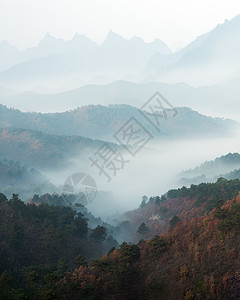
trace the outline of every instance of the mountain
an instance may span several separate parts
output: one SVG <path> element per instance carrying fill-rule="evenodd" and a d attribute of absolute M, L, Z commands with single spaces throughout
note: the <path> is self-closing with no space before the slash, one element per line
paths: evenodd
<path fill-rule="evenodd" d="M 129 119 L 133 117 L 141 122 L 142 125 L 149 131 L 154 133 L 157 138 L 175 138 L 200 137 L 233 136 L 239 127 L 238 123 L 232 120 L 208 117 L 190 109 L 185 107 L 176 108 L 177 114 L 175 117 L 161 118 L 159 120 L 160 133 L 156 133 L 152 125 L 145 119 L 142 116 L 137 108 L 129 105 L 111 105 L 107 106 L 95 105 L 83 106 L 74 110 L 61 113 L 24 113 L 18 110 L 10 109 L 4 106 L 0 105 L 0 127 L 10 127 L 23 128 L 29 130 L 36 130 L 56 135 L 75 135 L 89 137 L 95 139 L 110 140 L 114 141 L 113 134 L 119 130 Z"/>
<path fill-rule="evenodd" d="M 83 278 L 88 278 L 94 288 L 95 294 L 101 299 L 108 298 L 119 299 L 167 299 L 171 300 L 180 299 L 238 299 L 240 278 L 239 273 L 239 259 L 237 254 L 239 250 L 239 214 L 240 200 L 239 196 L 229 200 L 222 206 L 208 214 L 200 217 L 193 217 L 189 222 L 186 218 L 172 222 L 169 232 L 146 241 L 140 239 L 144 235 L 139 234 L 139 243 L 133 244 L 122 243 L 118 249 L 113 249 L 101 259 L 92 262 L 88 268 L 82 268 L 72 271 L 70 278 L 65 276 L 63 281 L 66 294 L 70 297 L 78 292 L 82 297 L 88 291 L 82 283 Z M 119 297 L 119 289 L 124 297 Z M 77 283 L 75 278 L 81 278 Z"/>
<path fill-rule="evenodd" d="M 11 197 L 15 193 L 19 194 L 24 199 L 29 199 L 34 193 L 41 194 L 48 192 L 54 193 L 57 189 L 47 180 L 47 177 L 43 176 L 38 170 L 28 167 L 22 164 L 18 161 L 3 159 L 5 160 L 0 160 L 0 188 L 1 192 L 5 193 L 6 196 Z"/>
<path fill-rule="evenodd" d="M 56 38 L 47 33 L 44 37 L 39 43 L 37 47 L 27 48 L 24 52 L 25 60 L 30 59 L 48 56 L 52 54 L 63 53 L 77 53 L 81 56 L 91 55 L 95 52 L 98 46 L 97 44 L 85 36 L 84 35 L 80 35 L 76 33 L 71 40 L 65 41 L 62 39 Z"/>
<path fill-rule="evenodd" d="M 107 69 L 108 72 L 115 70 L 121 70 L 123 76 L 129 73 L 137 74 L 145 64 L 152 55 L 156 53 L 160 53 L 162 55 L 166 55 L 172 53 L 168 47 L 165 43 L 158 39 L 150 43 L 146 43 L 139 37 L 134 37 L 128 40 L 110 31 L 107 37 L 99 47 L 99 52 L 94 60 L 94 64 L 100 68 L 104 73 Z"/>
<path fill-rule="evenodd" d="M 149 75 L 148 81 L 158 80 L 170 83 L 179 82 L 184 82 L 195 86 L 216 84 L 223 82 L 235 71 L 240 68 L 239 61 L 240 45 L 238 35 L 240 27 L 240 15 L 231 20 L 227 20 L 222 24 L 217 26 L 211 31 L 195 40 L 190 46 L 170 56 L 162 61 L 157 57 L 153 57 L 148 64 L 146 68 Z"/>
<path fill-rule="evenodd" d="M 0 57 L 4 58 L 5 59 L 1 59 L 0 66 L 0 70 L 2 70 L 6 69 L 10 66 L 14 64 L 19 62 L 20 56 L 20 54 L 17 48 L 11 45 L 5 40 L 0 43 Z"/>
<path fill-rule="evenodd" d="M 180 60 L 183 56 L 189 52 L 193 51 L 204 43 L 207 38 L 209 34 L 210 33 L 207 33 L 200 36 L 199 36 L 193 41 L 189 44 L 178 51 L 177 51 L 165 56 L 159 53 L 155 53 L 150 59 L 143 70 L 141 74 L 142 78 L 147 78 L 157 73 L 158 72 L 166 70 L 167 68 Z"/>
<path fill-rule="evenodd" d="M 37 168 L 41 170 L 61 168 L 72 166 L 72 160 L 78 157 L 85 152 L 90 153 L 89 151 L 93 151 L 96 150 L 106 142 L 103 141 L 90 139 L 79 136 L 63 136 L 52 135 L 32 130 L 9 128 L 0 128 L 0 146 L 1 150 L 0 155 L 0 159 L 19 160 L 23 163 Z"/>
<path fill-rule="evenodd" d="M 128 104 L 134 106 L 141 107 L 157 90 L 174 106 L 186 106 L 201 112 L 206 115 L 221 116 L 229 118 L 234 118 L 239 121 L 239 117 L 237 112 L 240 108 L 238 97 L 240 82 L 238 78 L 223 85 L 205 86 L 198 88 L 194 88 L 183 83 L 172 84 L 160 83 L 156 82 L 139 84 L 127 81 L 117 81 L 104 85 L 96 85 L 88 84 L 79 88 L 60 93 L 42 94 L 30 92 L 18 93 L 9 91 L 1 95 L 1 88 L 0 91 L 0 103 L 10 107 L 18 108 L 25 111 L 54 112 L 63 112 L 67 110 L 90 104 L 100 104 L 104 105 L 113 104 Z M 48 78 L 47 72 L 45 75 Z"/>
<path fill-rule="evenodd" d="M 202 164 L 194 169 L 182 172 L 182 175 L 184 175 L 188 177 L 195 176 L 205 175 L 209 177 L 210 175 L 214 176 L 219 175 L 224 172 L 229 172 L 240 166 L 240 154 L 238 153 L 229 153 L 220 157 L 219 157 L 212 161 L 207 161 Z"/>
<path fill-rule="evenodd" d="M 184 82 L 193 86 L 212 85 L 220 84 L 238 78 L 240 66 L 237 62 L 239 61 L 240 46 L 238 35 L 240 24 L 240 15 L 217 26 L 213 30 L 198 37 L 191 43 L 173 54 L 166 44 L 158 39 L 150 43 L 146 43 L 140 38 L 136 36 L 128 40 L 117 34 L 110 31 L 105 40 L 99 46 L 84 36 L 76 34 L 70 41 L 58 39 L 48 34 L 40 41 L 39 46 L 19 51 L 5 42 L 0 43 L 0 54 L 6 58 L 0 72 L 0 85 L 11 89 L 32 90 L 58 90 L 80 86 L 89 83 L 101 82 L 105 84 L 117 80 L 130 80 L 138 82 L 153 82 L 158 81 L 170 83 Z"/>
<path fill-rule="evenodd" d="M 4 57 L 4 64 L 3 61 L 0 65 L 0 70 L 7 69 L 12 66 L 16 64 L 20 64 L 29 60 L 35 59 L 48 56 L 54 54 L 73 53 L 77 53 L 81 56 L 91 55 L 97 50 L 98 45 L 83 35 L 75 34 L 72 39 L 68 41 L 64 41 L 63 39 L 56 38 L 47 33 L 39 43 L 36 47 L 31 47 L 24 50 L 19 50 L 15 47 L 11 45 L 6 41 L 0 42 L 0 51 L 1 57 Z"/>
<path fill-rule="evenodd" d="M 196 103 L 200 103 L 206 99 L 209 100 L 202 92 L 183 84 L 170 85 L 162 83 L 157 83 L 139 84 L 132 82 L 119 80 L 105 85 L 95 85 L 91 84 L 85 85 L 79 88 L 60 93 L 44 94 L 29 92 L 25 92 L 11 97 L 1 96 L 1 104 L 4 104 L 8 106 L 18 108 L 25 111 L 43 111 L 41 112 L 55 111 L 59 112 L 75 108 L 80 106 L 92 104 L 100 104 L 104 105 L 113 104 L 128 104 L 141 107 L 156 91 L 160 91 L 174 106 L 190 106 Z"/>
<path fill-rule="evenodd" d="M 144 223 L 149 229 L 148 233 L 145 235 L 145 239 L 150 239 L 157 235 L 161 235 L 167 232 L 170 228 L 170 221 L 176 215 L 180 220 L 189 221 L 193 218 L 201 217 L 204 213 L 208 213 L 215 208 L 218 208 L 229 200 L 238 196 L 240 189 L 240 183 L 239 179 L 229 180 L 220 177 L 216 182 L 210 183 L 201 183 L 197 185 L 192 185 L 188 188 L 184 186 L 180 188 L 167 191 L 164 195 L 160 196 L 143 197 L 143 201 L 138 209 L 129 211 L 122 215 L 122 219 L 130 222 L 136 229 L 140 224 Z M 137 242 L 139 238 L 135 229 L 134 235 L 129 237 L 129 240 Z"/>
<path fill-rule="evenodd" d="M 55 85 L 65 81 L 69 80 L 70 77 L 75 76 L 75 72 L 73 70 L 77 69 L 77 72 L 79 72 L 78 67 L 82 65 L 82 58 L 79 54 L 73 53 L 56 53 L 58 54 L 53 54 L 43 57 L 31 59 L 23 63 L 17 64 L 4 71 L 0 72 L 0 83 L 2 86 L 10 88 L 10 89 L 25 90 L 43 85 Z"/>
<path fill-rule="evenodd" d="M 37 170 L 31 168 L 31 169 L 24 166 L 19 162 L 5 159 L 1 161 L 0 162 L 0 176 L 1 184 L 5 184 L 7 183 L 12 185 L 17 184 L 15 185 L 30 183 L 35 183 L 41 180 L 42 180 L 43 182 L 44 178 Z"/>
<path fill-rule="evenodd" d="M 68 82 L 77 81 L 78 85 L 92 81 L 99 76 L 109 78 L 107 82 L 126 76 L 136 76 L 154 53 L 161 53 L 163 56 L 172 52 L 165 43 L 158 39 L 150 43 L 144 42 L 141 38 L 135 37 L 128 40 L 110 31 L 105 40 L 99 46 L 84 36 L 76 34 L 70 41 L 65 41 L 54 37 L 48 34 L 41 40 L 38 46 L 17 52 L 16 57 L 12 54 L 8 57 L 8 51 L 5 44 L 0 45 L 0 51 L 6 59 L 6 63 L 7 67 L 0 69 L 0 85 L 10 88 L 23 90 L 34 89 L 40 89 L 41 86 L 50 88 L 57 87 Z"/>
<path fill-rule="evenodd" d="M 117 241 L 112 238 L 110 230 L 103 226 L 97 226 L 94 228 L 90 228 L 88 221 L 83 215 L 75 210 L 60 205 L 52 206 L 45 204 L 37 206 L 32 204 L 27 204 L 21 201 L 16 194 L 8 200 L 4 194 L 0 193 L 0 220 L 1 226 L 0 230 L 1 238 L 0 242 L 1 254 L 0 271 L 0 295 L 1 299 L 13 299 L 17 297 L 21 297 L 38 300 L 46 298 L 51 294 L 50 290 L 41 287 L 42 291 L 37 292 L 32 286 L 26 293 L 17 282 L 26 282 L 31 285 L 33 275 L 47 283 L 58 278 L 60 281 L 61 273 L 83 265 L 87 265 L 88 261 L 100 257 L 111 248 L 117 245 Z M 62 197 L 54 194 L 52 198 L 57 202 L 61 203 Z M 16 290 L 12 291 L 10 287 L 12 284 L 16 286 Z M 46 274 L 45 280 L 41 275 Z M 6 278 L 10 285 L 6 285 Z M 53 298 L 57 298 L 55 292 Z M 38 278 L 33 280 L 37 282 Z M 39 290 L 40 285 L 37 285 Z"/>
<path fill-rule="evenodd" d="M 212 161 L 207 161 L 202 164 L 194 169 L 184 171 L 178 175 L 180 185 L 185 185 L 198 184 L 202 182 L 215 182 L 219 177 L 223 177 L 227 179 L 234 179 L 239 178 L 240 160 L 240 153 L 229 153 L 220 157 L 219 157 Z"/>
<path fill-rule="evenodd" d="M 140 209 L 129 214 L 130 220 L 122 222 L 120 227 L 133 228 L 137 225 L 135 232 L 135 243 L 122 243 L 119 247 L 108 229 L 100 225 L 91 230 L 82 214 L 63 206 L 35 205 L 26 205 L 15 195 L 8 201 L 4 194 L 0 194 L 1 248 L 3 258 L 0 265 L 0 298 L 7 299 L 11 295 L 33 299 L 61 298 L 64 293 L 65 299 L 158 299 L 174 300 L 179 299 L 238 299 L 240 282 L 239 267 L 239 233 L 240 207 L 240 180 L 230 181 L 219 179 L 215 184 L 201 184 L 188 189 L 184 187 L 177 190 L 170 190 L 164 197 L 154 196 Z M 45 202 L 61 202 L 61 195 L 45 195 Z M 149 223 L 141 223 L 143 219 Z M 38 200 L 38 195 L 33 197 Z"/>

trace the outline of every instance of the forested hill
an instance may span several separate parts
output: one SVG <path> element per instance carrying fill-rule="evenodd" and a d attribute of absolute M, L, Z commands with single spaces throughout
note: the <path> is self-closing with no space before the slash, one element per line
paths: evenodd
<path fill-rule="evenodd" d="M 182 172 L 178 175 L 180 184 L 183 185 L 188 185 L 192 183 L 197 184 L 204 182 L 212 182 L 216 181 L 218 177 L 223 177 L 227 179 L 233 179 L 240 178 L 239 174 L 240 164 L 240 153 L 228 153 L 211 161 L 207 161 L 203 163 L 199 166 L 193 169 L 187 170 Z"/>
<path fill-rule="evenodd" d="M 65 166 L 68 159 L 81 154 L 86 150 L 92 150 L 97 149 L 105 143 L 104 141 L 77 136 L 52 135 L 37 131 L 17 128 L 0 128 L 0 159 L 19 160 L 23 163 L 35 167 L 47 168 Z"/>
<path fill-rule="evenodd" d="M 183 300 L 204 299 L 215 300 L 238 299 L 240 287 L 240 256 L 240 180 L 228 181 L 220 178 L 215 184 L 204 184 L 170 191 L 161 197 L 144 198 L 140 209 L 131 214 L 131 218 L 135 214 L 140 225 L 137 233 L 138 239 L 136 244 L 123 243 L 119 246 L 101 225 L 90 231 L 86 220 L 68 207 L 41 205 L 26 205 L 15 195 L 8 201 L 4 195 L 0 193 L 0 209 L 1 253 L 0 299 L 68 299 L 98 300 L 113 299 L 120 300 L 131 299 L 135 300 L 156 299 Z M 161 220 L 147 218 L 148 212 L 160 216 Z M 143 226 L 141 217 L 150 221 Z M 101 258 L 90 260 L 102 254 L 105 249 L 105 254 Z M 154 238 L 146 238 L 149 233 L 153 234 Z M 132 219 L 132 227 L 137 219 Z M 154 234 L 165 231 L 158 235 Z"/>
<path fill-rule="evenodd" d="M 4 159 L 0 161 L 0 191 L 9 197 L 14 193 L 21 195 L 21 198 L 25 200 L 31 198 L 34 193 L 41 194 L 48 192 L 54 193 L 58 191 L 57 187 L 50 183 L 46 176 L 45 176 L 37 170 L 28 166 L 24 165 L 18 161 Z"/>
<path fill-rule="evenodd" d="M 139 114 L 138 108 L 128 105 L 111 105 L 107 106 L 97 105 L 93 105 L 83 106 L 74 110 L 68 111 L 61 113 L 25 113 L 15 109 L 10 109 L 0 104 L 0 127 L 13 127 L 40 131 L 56 135 L 74 135 L 107 140 L 111 140 L 113 134 L 117 131 L 132 117 L 138 119 L 148 130 L 152 131 L 152 125 Z M 166 119 L 162 117 L 158 119 L 160 126 L 161 132 L 159 136 L 168 138 L 177 137 L 204 137 L 228 136 L 234 134 L 235 130 L 239 128 L 239 124 L 235 121 L 228 119 L 214 118 L 203 115 L 186 107 L 176 107 L 177 115 L 174 117 L 170 117 Z"/>
<path fill-rule="evenodd" d="M 4 194 L 0 194 L 0 234 L 1 238 L 0 243 L 0 300 L 15 299 L 57 299 L 51 291 L 52 285 L 55 285 L 63 277 L 63 273 L 71 270 L 82 265 L 86 265 L 89 260 L 100 257 L 113 246 L 117 246 L 117 242 L 112 237 L 108 229 L 102 226 L 97 226 L 91 230 L 88 225 L 88 220 L 84 218 L 82 214 L 77 212 L 69 207 L 63 206 L 51 206 L 44 204 L 37 206 L 33 204 L 25 204 L 15 194 L 9 201 Z"/>
<path fill-rule="evenodd" d="M 184 185 L 182 188 L 170 190 L 164 195 L 151 197 L 148 198 L 144 196 L 139 209 L 127 212 L 124 217 L 137 227 L 144 223 L 148 229 L 139 235 L 135 230 L 135 235 L 130 239 L 137 241 L 141 237 L 145 239 L 153 237 L 167 232 L 171 226 L 171 224 L 182 221 L 191 221 L 191 219 L 200 217 L 216 208 L 218 208 L 226 202 L 227 200 L 232 199 L 238 195 L 240 190 L 240 179 L 231 180 L 227 180 L 223 178 L 219 178 L 215 183 L 202 183 L 198 185 L 192 185 L 188 189 Z"/>
<path fill-rule="evenodd" d="M 5 184 L 12 185 L 37 183 L 37 182 L 45 180 L 44 176 L 38 171 L 37 170 L 32 168 L 28 168 L 20 163 L 19 161 L 15 161 L 4 159 L 5 160 L 0 160 L 0 181 L 2 185 Z"/>
<path fill-rule="evenodd" d="M 164 299 L 173 300 L 190 300 L 197 299 L 224 300 L 239 299 L 240 281 L 240 275 L 239 271 L 240 265 L 239 253 L 240 247 L 240 196 L 235 199 L 229 200 L 220 208 L 212 210 L 209 215 L 193 218 L 189 221 L 183 220 L 170 229 L 168 233 L 162 236 L 156 236 L 152 239 L 147 241 L 141 241 L 137 244 L 131 245 L 124 243 L 118 248 L 111 251 L 100 260 L 94 261 L 87 267 L 81 267 L 66 275 L 60 282 L 60 290 L 66 299 L 111 299 L 118 299 L 123 300 L 127 299 L 152 300 Z M 88 291 L 91 286 L 91 293 Z M 87 298 L 86 293 L 91 297 Z"/>

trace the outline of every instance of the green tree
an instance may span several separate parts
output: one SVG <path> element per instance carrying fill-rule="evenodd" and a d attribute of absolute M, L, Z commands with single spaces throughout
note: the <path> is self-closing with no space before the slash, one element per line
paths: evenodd
<path fill-rule="evenodd" d="M 76 256 L 74 260 L 74 265 L 75 263 L 76 267 L 85 266 L 87 266 L 87 262 L 85 258 L 86 257 L 84 257 L 80 254 Z"/>
<path fill-rule="evenodd" d="M 148 199 L 148 198 L 145 194 L 142 198 L 141 205 L 140 203 L 140 208 L 144 208 L 146 206 Z"/>
<path fill-rule="evenodd" d="M 106 239 L 107 235 L 106 228 L 102 226 L 97 226 L 92 232 L 90 236 L 93 239 L 98 242 L 102 242 Z"/>
<path fill-rule="evenodd" d="M 146 223 L 142 223 L 138 228 L 137 233 L 144 235 L 145 234 L 148 232 L 149 232 L 149 228 L 144 224 Z"/>

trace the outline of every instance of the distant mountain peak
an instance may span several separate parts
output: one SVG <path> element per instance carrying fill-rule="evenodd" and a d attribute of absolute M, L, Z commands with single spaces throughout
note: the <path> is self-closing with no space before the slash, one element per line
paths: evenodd
<path fill-rule="evenodd" d="M 7 48 L 11 48 L 14 49 L 12 48 L 18 49 L 16 47 L 10 44 L 7 40 L 2 40 L 4 41 L 0 42 L 0 47 L 2 48 L 9 49 Z"/>
<path fill-rule="evenodd" d="M 72 43 L 83 43 L 81 42 L 89 43 L 97 45 L 97 43 L 92 40 L 88 37 L 86 35 L 80 34 L 76 32 L 72 38 L 69 42 Z"/>
<path fill-rule="evenodd" d="M 61 42 L 59 43 L 64 43 L 64 40 L 60 38 L 57 38 L 52 35 L 48 32 L 47 32 L 43 38 L 43 39 L 40 40 L 39 45 L 39 46 L 44 45 L 46 45 L 58 43 Z"/>
<path fill-rule="evenodd" d="M 135 35 L 130 39 L 134 41 L 139 41 L 144 42 L 144 40 L 140 37 Z"/>
<path fill-rule="evenodd" d="M 114 32 L 110 29 L 106 38 L 103 43 L 105 43 L 105 42 L 110 40 L 111 41 L 122 40 L 126 40 L 125 38 L 118 34 Z"/>
<path fill-rule="evenodd" d="M 90 40 L 88 37 L 82 34 L 80 34 L 76 32 L 75 31 L 74 37 L 73 35 L 72 40 L 78 40 L 80 39 L 83 40 L 81 39 Z"/>
<path fill-rule="evenodd" d="M 48 32 L 47 32 L 43 38 L 42 40 L 56 40 L 57 38 L 52 35 Z"/>

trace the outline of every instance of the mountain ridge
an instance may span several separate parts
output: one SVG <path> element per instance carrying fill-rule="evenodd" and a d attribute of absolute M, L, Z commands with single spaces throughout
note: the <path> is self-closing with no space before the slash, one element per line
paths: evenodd
<path fill-rule="evenodd" d="M 0 105 L 0 127 L 11 127 L 24 128 L 28 130 L 37 130 L 52 134 L 63 135 L 78 135 L 98 139 L 114 141 L 113 134 L 119 130 L 129 119 L 133 117 L 141 122 L 142 125 L 151 132 L 154 131 L 151 124 L 141 116 L 138 108 L 125 104 L 120 105 L 111 105 L 107 106 L 97 105 L 93 105 L 83 106 L 76 109 L 60 113 L 25 113 L 15 109 L 8 109 L 6 106 Z M 175 108 L 178 113 L 175 117 L 170 117 L 166 119 L 162 118 L 159 120 L 160 128 L 160 133 L 155 133 L 156 138 L 182 138 L 193 137 L 197 134 L 200 137 L 210 137 L 216 135 L 234 135 L 236 129 L 240 126 L 237 122 L 229 119 L 213 118 L 206 116 L 186 107 Z M 193 122 L 190 127 L 188 123 Z"/>

